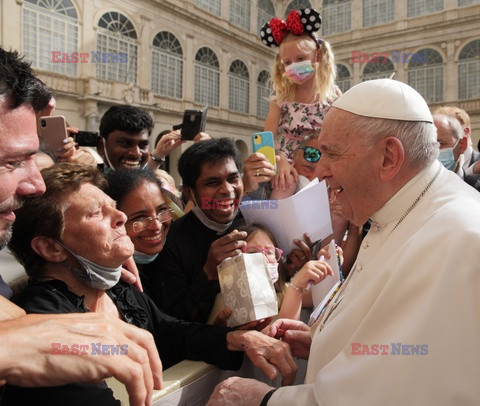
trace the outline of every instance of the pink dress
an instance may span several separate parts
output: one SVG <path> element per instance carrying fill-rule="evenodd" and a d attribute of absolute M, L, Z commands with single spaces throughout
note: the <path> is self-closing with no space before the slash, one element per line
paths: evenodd
<path fill-rule="evenodd" d="M 293 153 L 296 151 L 304 137 L 313 133 L 318 132 L 321 128 L 323 121 L 325 115 L 331 106 L 331 102 L 307 104 L 303 103 L 284 101 L 276 102 L 281 111 L 280 119 L 277 134 L 279 142 L 279 150 L 289 159 L 293 159 Z"/>

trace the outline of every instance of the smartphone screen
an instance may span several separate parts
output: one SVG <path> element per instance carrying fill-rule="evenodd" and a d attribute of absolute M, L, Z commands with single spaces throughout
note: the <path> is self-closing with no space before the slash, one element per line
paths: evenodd
<path fill-rule="evenodd" d="M 58 148 L 60 148 L 64 145 L 62 141 L 68 137 L 66 127 L 66 122 L 64 116 L 45 116 L 39 118 L 39 126 L 38 126 L 41 143 L 42 146 L 56 155 L 58 152 Z"/>
<path fill-rule="evenodd" d="M 269 131 L 265 132 L 254 133 L 252 136 L 252 141 L 253 151 L 261 153 L 267 158 L 272 165 L 276 168 L 275 151 L 274 140 L 272 132 Z"/>

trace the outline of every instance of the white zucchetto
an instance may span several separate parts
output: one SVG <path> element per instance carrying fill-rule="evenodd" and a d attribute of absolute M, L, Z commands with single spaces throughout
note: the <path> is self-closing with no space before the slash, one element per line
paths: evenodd
<path fill-rule="evenodd" d="M 335 101 L 332 106 L 361 116 L 386 119 L 391 119 L 405 121 L 421 121 L 433 123 L 432 115 L 426 102 L 420 94 L 413 88 L 399 81 L 391 79 L 377 79 L 363 82 L 356 85 L 351 88 Z"/>

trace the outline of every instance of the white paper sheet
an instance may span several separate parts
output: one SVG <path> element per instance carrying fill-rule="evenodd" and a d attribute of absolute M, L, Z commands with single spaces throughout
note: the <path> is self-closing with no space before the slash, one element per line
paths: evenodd
<path fill-rule="evenodd" d="M 253 200 L 241 202 L 240 209 L 248 225 L 255 223 L 268 227 L 274 235 L 280 248 L 286 253 L 298 247 L 292 242 L 295 238 L 303 241 L 303 234 L 308 233 L 313 241 L 317 241 L 326 237 L 332 233 L 332 227 L 327 189 L 325 181 L 320 182 L 315 179 L 294 195 L 284 199 L 278 200 L 259 201 Z"/>

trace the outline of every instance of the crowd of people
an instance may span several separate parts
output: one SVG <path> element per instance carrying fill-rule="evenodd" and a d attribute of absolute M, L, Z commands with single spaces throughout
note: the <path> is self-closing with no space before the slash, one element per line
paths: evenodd
<path fill-rule="evenodd" d="M 76 129 L 69 126 L 70 135 L 58 151 L 45 150 L 37 130 L 38 118 L 54 114 L 54 93 L 34 75 L 32 68 L 15 51 L 0 50 L 0 248 L 8 246 L 28 274 L 28 285 L 13 297 L 10 287 L 0 278 L 0 405 L 27 404 L 33 399 L 47 405 L 120 404 L 103 379 L 113 376 L 125 384 L 132 405 L 151 404 L 152 390 L 162 388 L 162 371 L 184 359 L 201 360 L 227 370 L 239 369 L 245 356 L 271 380 L 282 376 L 281 388 L 252 379 L 232 377 L 216 386 L 208 405 L 302 405 L 399 404 L 472 405 L 479 401 L 480 274 L 477 259 L 480 248 L 480 154 L 472 145 L 470 117 L 464 110 L 446 105 L 432 113 L 424 99 L 412 87 L 389 78 L 361 82 L 342 95 L 335 85 L 334 57 L 329 43 L 316 35 L 322 19 L 314 9 L 292 10 L 285 22 L 275 17 L 261 29 L 261 38 L 266 45 L 279 47 L 273 71 L 275 89 L 264 128 L 277 137 L 276 168 L 260 153 L 251 154 L 242 162 L 234 142 L 228 136 L 215 138 L 200 132 L 178 160 L 181 188 L 160 167 L 171 152 L 184 143 L 178 131 L 164 131 L 149 150 L 154 123 L 149 113 L 135 106 L 113 105 L 101 118 L 97 148 L 103 163 L 75 144 Z M 327 181 L 333 234 L 318 243 L 305 234 L 290 253 L 278 249 L 275 235 L 262 224 L 246 224 L 238 207 L 242 199 L 282 199 L 291 196 L 315 178 Z M 216 306 L 221 293 L 218 266 L 227 258 L 261 252 L 278 297 L 279 317 L 262 319 L 234 328 L 226 326 L 233 309 Z M 327 258 L 339 254 L 342 276 L 332 295 L 325 300 L 312 327 L 299 320 L 302 307 L 312 310 L 311 287 L 333 274 Z M 294 385 L 298 358 L 309 360 L 304 384 Z M 94 351 L 84 351 L 94 343 L 116 350 L 96 357 Z M 338 243 L 337 254 L 326 249 L 332 238 Z"/>

